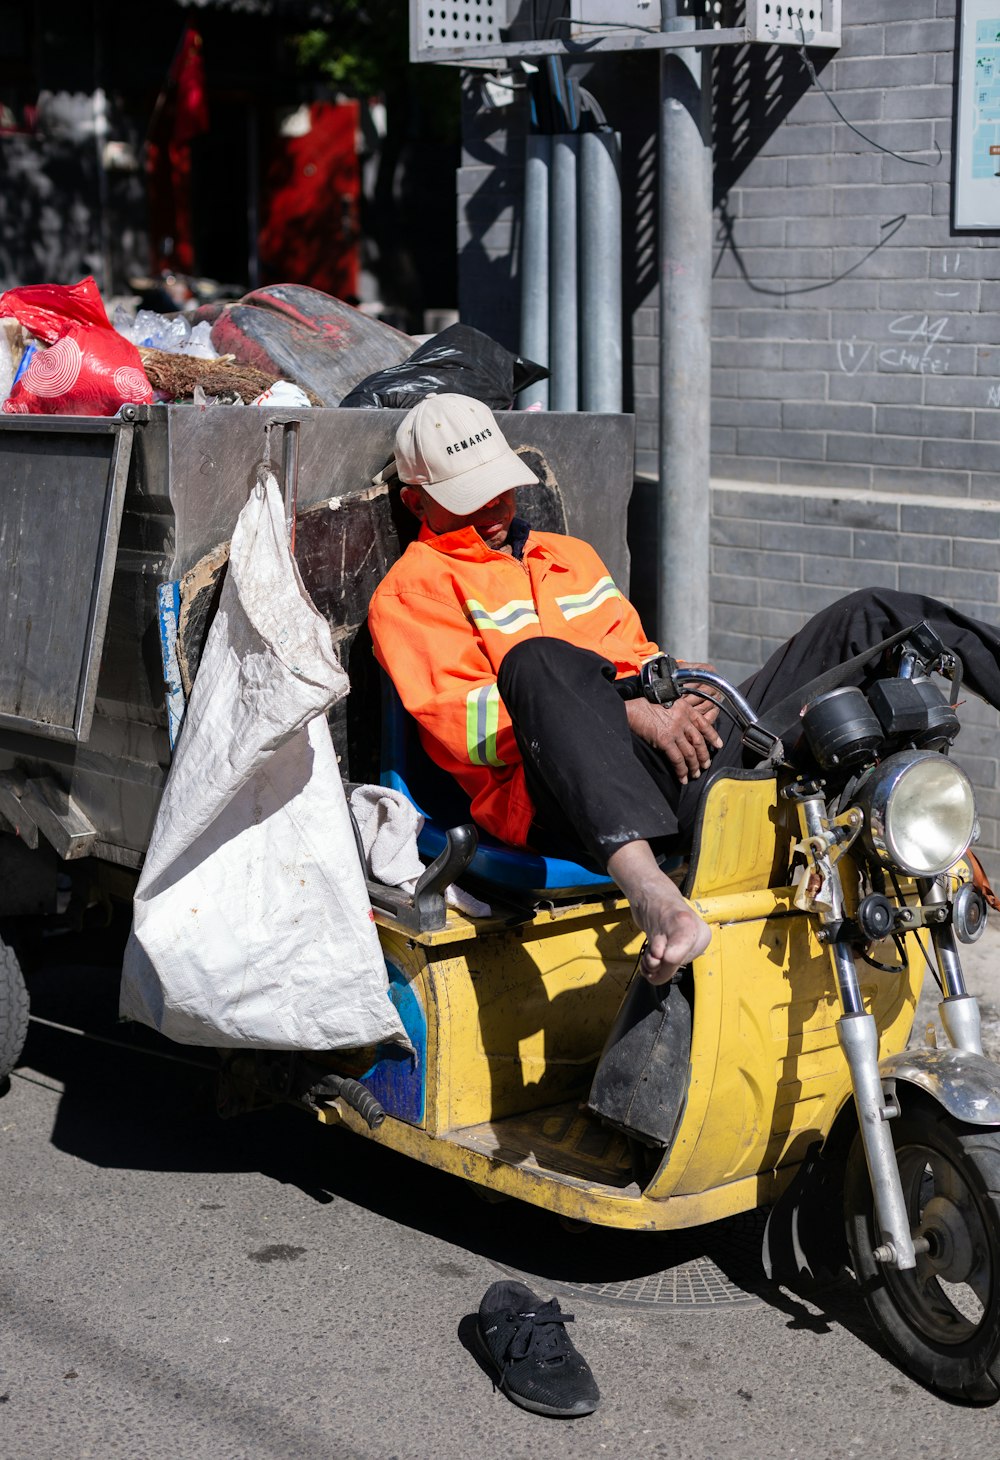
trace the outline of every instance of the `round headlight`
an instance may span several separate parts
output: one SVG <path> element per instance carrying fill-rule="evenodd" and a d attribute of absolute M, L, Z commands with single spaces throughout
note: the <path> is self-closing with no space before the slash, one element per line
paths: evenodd
<path fill-rule="evenodd" d="M 866 838 L 875 854 L 913 876 L 932 876 L 949 869 L 970 846 L 977 822 L 973 788 L 967 775 L 954 763 L 936 752 L 904 752 L 887 758 L 866 782 L 859 797 L 866 819 Z"/>

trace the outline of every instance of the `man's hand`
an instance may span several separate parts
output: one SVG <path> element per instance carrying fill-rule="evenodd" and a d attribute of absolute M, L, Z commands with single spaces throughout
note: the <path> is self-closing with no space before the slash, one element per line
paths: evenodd
<path fill-rule="evenodd" d="M 723 743 L 714 726 L 720 708 L 696 696 L 685 695 L 669 707 L 653 704 L 643 698 L 624 701 L 630 727 L 636 735 L 666 755 L 682 785 L 697 777 L 711 765 L 711 749 L 720 749 Z"/>

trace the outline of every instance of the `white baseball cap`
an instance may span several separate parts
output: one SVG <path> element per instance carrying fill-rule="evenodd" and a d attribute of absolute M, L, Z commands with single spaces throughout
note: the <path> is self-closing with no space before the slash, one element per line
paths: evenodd
<path fill-rule="evenodd" d="M 464 395 L 446 393 L 426 397 L 408 412 L 395 434 L 396 469 L 401 483 L 422 486 L 443 508 L 459 516 L 469 515 L 508 489 L 538 484 L 538 478 L 508 445 L 490 409 L 484 403 Z"/>

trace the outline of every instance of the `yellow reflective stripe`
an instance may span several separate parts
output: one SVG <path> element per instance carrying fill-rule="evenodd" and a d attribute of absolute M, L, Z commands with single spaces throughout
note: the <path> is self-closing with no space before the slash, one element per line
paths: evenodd
<path fill-rule="evenodd" d="M 566 618 L 571 619 L 594 610 L 603 603 L 622 596 L 610 576 L 603 576 L 588 592 L 557 597 L 556 602 Z"/>
<path fill-rule="evenodd" d="M 496 684 L 470 691 L 466 698 L 466 724 L 467 748 L 470 761 L 474 765 L 501 767 L 507 763 L 498 755 L 496 742 L 499 726 L 499 715 L 500 699 Z"/>
<path fill-rule="evenodd" d="M 483 629 L 489 629 L 507 635 L 515 634 L 531 624 L 538 624 L 539 620 L 533 601 L 529 600 L 513 600 L 491 611 L 475 600 L 467 600 L 465 605 L 466 611 L 473 622 Z"/>

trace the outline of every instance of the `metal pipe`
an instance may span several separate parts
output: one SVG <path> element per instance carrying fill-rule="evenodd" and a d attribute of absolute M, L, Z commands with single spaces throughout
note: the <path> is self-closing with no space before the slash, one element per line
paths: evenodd
<path fill-rule="evenodd" d="M 956 940 L 950 923 L 936 922 L 929 924 L 944 997 L 937 1007 L 946 1036 L 953 1048 L 982 1055 L 981 1018 L 978 999 L 968 993 Z M 917 880 L 923 906 L 947 909 L 949 898 L 943 878 Z"/>
<path fill-rule="evenodd" d="M 525 358 L 545 366 L 549 364 L 549 181 L 551 158 L 551 136 L 530 133 L 526 140 L 523 211 L 520 262 L 521 288 L 520 351 Z M 522 410 L 534 406 L 549 409 L 549 382 L 545 379 L 520 392 L 517 398 L 517 407 Z"/>
<path fill-rule="evenodd" d="M 903 1196 L 897 1160 L 888 1121 L 890 1110 L 885 1101 L 878 1061 L 878 1032 L 874 1017 L 863 1012 L 841 1016 L 837 1024 L 838 1035 L 850 1069 L 860 1131 L 874 1196 L 878 1228 L 883 1242 L 876 1255 L 887 1264 L 902 1270 L 915 1268 L 915 1255 L 908 1214 Z"/>
<path fill-rule="evenodd" d="M 299 431 L 300 423 L 296 418 L 282 423 L 284 428 L 283 441 L 283 501 L 290 552 L 295 554 L 297 500 L 299 480 Z"/>
<path fill-rule="evenodd" d="M 830 945 L 843 1014 L 851 1019 L 865 1013 L 853 952 L 846 943 L 836 940 Z M 815 857 L 816 867 L 824 879 L 829 910 L 818 914 L 823 925 L 838 924 L 842 918 L 844 910 L 843 890 L 838 867 L 832 863 L 827 852 L 816 852 Z M 824 801 L 819 794 L 800 801 L 798 807 L 800 826 L 804 834 L 816 844 L 825 845 L 827 828 Z"/>
<path fill-rule="evenodd" d="M 659 527 L 658 638 L 671 652 L 698 659 L 708 658 L 709 556 L 709 476 L 712 169 L 711 102 L 711 50 L 663 51 L 660 64 L 659 250 L 660 289 L 659 372 Z M 694 29 L 695 17 L 678 15 L 679 0 L 664 0 L 662 30 Z"/>
<path fill-rule="evenodd" d="M 938 1005 L 939 1016 L 949 1042 L 954 1049 L 983 1056 L 980 1009 L 977 997 L 971 995 L 946 997 Z"/>
<path fill-rule="evenodd" d="M 939 911 L 940 921 L 927 920 L 937 958 L 942 987 L 945 998 L 965 998 L 968 994 L 960 958 L 951 926 L 944 920 L 949 910 L 949 899 L 945 879 L 937 877 L 933 878 L 919 878 L 917 883 L 922 905 Z"/>
<path fill-rule="evenodd" d="M 835 941 L 831 948 L 842 1008 L 846 1016 L 853 1017 L 864 1014 L 864 1006 L 857 974 L 857 968 L 852 951 L 844 942 Z"/>
<path fill-rule="evenodd" d="M 610 131 L 581 133 L 579 162 L 580 262 L 580 403 L 583 411 L 616 413 L 622 410 L 622 236 L 620 159 L 620 139 Z"/>
<path fill-rule="evenodd" d="M 579 134 L 561 134 L 552 138 L 549 205 L 549 363 L 551 374 L 549 386 L 549 409 L 556 411 L 576 411 L 578 407 L 578 292 L 577 229 L 577 161 L 579 149 Z"/>
<path fill-rule="evenodd" d="M 935 950 L 945 998 L 964 998 L 968 996 L 960 957 L 951 928 L 946 926 L 934 925 L 931 929 L 931 939 Z"/>

